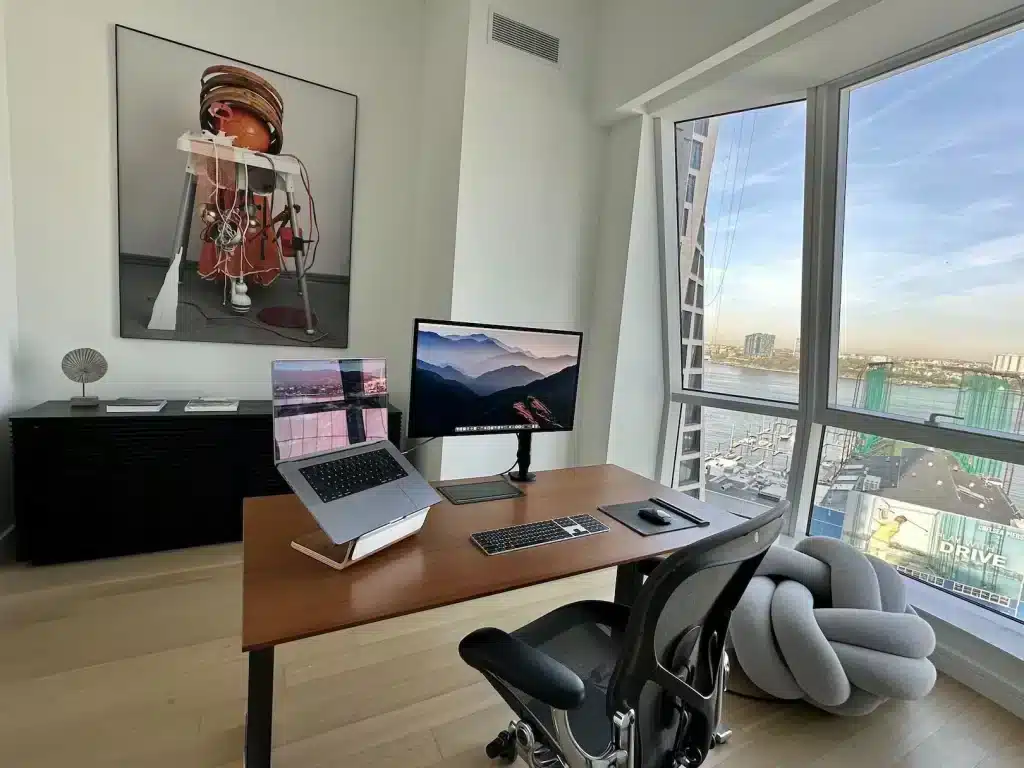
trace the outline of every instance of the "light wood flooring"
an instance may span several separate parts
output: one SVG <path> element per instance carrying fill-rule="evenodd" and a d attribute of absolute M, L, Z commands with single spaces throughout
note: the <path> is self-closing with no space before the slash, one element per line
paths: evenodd
<path fill-rule="evenodd" d="M 0 766 L 7 768 L 224 768 L 241 765 L 246 670 L 239 639 L 241 572 L 239 548 L 234 545 L 42 569 L 0 568 Z M 405 768 L 489 766 L 482 747 L 509 721 L 509 712 L 482 679 L 458 659 L 455 645 L 464 634 L 483 624 L 512 628 L 566 601 L 611 595 L 613 574 L 603 572 L 282 646 L 277 651 L 275 765 L 279 768 L 327 766 Z M 919 703 L 892 702 L 865 719 L 838 719 L 797 704 L 764 703 L 730 697 L 728 721 L 736 734 L 727 746 L 713 751 L 705 765 L 726 768 L 794 767 L 1019 768 L 1024 765 L 1024 722 L 948 678 L 941 677 L 934 693 Z"/>

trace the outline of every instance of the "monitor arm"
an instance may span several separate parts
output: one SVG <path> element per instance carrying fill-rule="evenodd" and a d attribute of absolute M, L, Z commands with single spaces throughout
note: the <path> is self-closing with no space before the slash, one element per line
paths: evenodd
<path fill-rule="evenodd" d="M 515 482 L 531 482 L 535 480 L 536 475 L 528 471 L 531 461 L 531 455 L 532 433 L 530 430 L 522 430 L 517 432 L 518 448 L 516 456 L 517 460 L 518 470 L 509 473 L 509 479 Z"/>

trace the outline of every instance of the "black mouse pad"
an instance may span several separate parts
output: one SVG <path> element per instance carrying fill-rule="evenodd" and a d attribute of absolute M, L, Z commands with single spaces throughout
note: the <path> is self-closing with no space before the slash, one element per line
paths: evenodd
<path fill-rule="evenodd" d="M 678 515 L 670 510 L 661 507 L 648 500 L 611 505 L 599 506 L 598 509 L 643 536 L 697 527 L 697 524 Z M 649 522 L 639 517 L 638 512 L 642 507 L 657 507 L 668 513 L 673 521 L 667 525 L 657 525 Z"/>

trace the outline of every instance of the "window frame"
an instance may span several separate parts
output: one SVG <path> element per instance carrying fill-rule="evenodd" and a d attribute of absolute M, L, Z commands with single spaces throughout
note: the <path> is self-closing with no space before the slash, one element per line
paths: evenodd
<path fill-rule="evenodd" d="M 807 91 L 806 124 L 798 398 L 796 403 L 688 389 L 681 352 L 683 343 L 690 354 L 692 343 L 680 335 L 684 285 L 680 283 L 679 184 L 674 138 L 678 121 L 655 117 L 656 182 L 661 203 L 659 242 L 662 264 L 665 397 L 658 469 L 660 482 L 673 484 L 678 445 L 683 429 L 683 411 L 693 405 L 794 420 L 796 424 L 787 495 L 793 507 L 786 533 L 798 539 L 807 535 L 826 428 L 844 429 L 1024 465 L 1024 436 L 939 424 L 931 424 L 894 414 L 884 414 L 834 405 L 837 379 L 840 297 L 848 104 L 847 89 L 883 78 L 1013 31 L 1024 24 L 1024 7 L 1018 7 Z M 694 123 L 715 115 L 693 116 Z"/>

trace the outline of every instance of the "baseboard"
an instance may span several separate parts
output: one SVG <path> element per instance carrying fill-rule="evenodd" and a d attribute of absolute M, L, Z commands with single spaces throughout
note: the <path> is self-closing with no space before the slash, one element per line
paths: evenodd
<path fill-rule="evenodd" d="M 999 657 L 1008 664 L 1018 666 L 1020 662 L 999 650 L 993 649 L 982 659 L 970 657 L 949 642 L 939 642 L 936 646 L 932 659 L 937 669 L 1009 711 L 1018 717 L 1024 719 L 1024 686 L 1016 685 L 1012 678 L 1024 679 L 1017 675 L 1006 675 L 993 668 L 991 664 L 981 662 L 994 662 Z"/>

